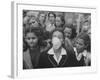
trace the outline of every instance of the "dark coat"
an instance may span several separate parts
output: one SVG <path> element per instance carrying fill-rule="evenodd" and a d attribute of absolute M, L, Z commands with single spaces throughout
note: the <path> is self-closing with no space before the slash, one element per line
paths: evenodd
<path fill-rule="evenodd" d="M 72 67 L 76 66 L 76 59 L 74 55 L 72 54 L 71 56 L 71 53 L 69 53 L 66 55 L 62 55 L 62 58 L 59 64 L 57 64 L 57 63 L 53 57 L 54 56 L 47 53 L 42 53 L 40 57 L 39 62 L 38 68 L 50 68 L 63 67 Z M 69 54 L 70 54 L 70 55 L 69 56 Z"/>

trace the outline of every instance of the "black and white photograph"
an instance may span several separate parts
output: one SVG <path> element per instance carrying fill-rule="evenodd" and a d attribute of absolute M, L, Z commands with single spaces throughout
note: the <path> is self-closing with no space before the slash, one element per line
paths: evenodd
<path fill-rule="evenodd" d="M 61 12 L 53 11 L 27 10 L 23 10 L 23 49 L 23 69 L 32 69 L 49 68 L 53 68 L 74 67 L 91 66 L 91 13 L 87 13 L 71 12 Z"/>
<path fill-rule="evenodd" d="M 12 34 L 14 38 L 13 52 L 12 55 L 12 76 L 15 77 L 22 77 L 37 76 L 56 75 L 60 75 L 76 73 L 88 73 L 95 72 L 96 70 L 96 55 L 94 46 L 96 46 L 94 42 L 95 36 L 96 17 L 96 10 L 95 8 L 81 7 L 67 6 L 51 5 L 47 5 L 23 3 L 14 3 L 13 6 L 13 10 L 14 19 L 12 20 L 13 26 L 14 26 L 12 31 L 14 31 Z"/>

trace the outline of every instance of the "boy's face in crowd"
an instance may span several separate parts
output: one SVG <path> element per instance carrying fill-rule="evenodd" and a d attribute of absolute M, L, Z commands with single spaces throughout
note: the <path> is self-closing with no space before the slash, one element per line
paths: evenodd
<path fill-rule="evenodd" d="M 54 23 L 55 19 L 54 15 L 52 14 L 50 14 L 49 17 L 50 22 L 53 23 Z"/>
<path fill-rule="evenodd" d="M 70 38 L 72 33 L 72 29 L 67 27 L 66 27 L 64 31 L 64 33 L 65 37 Z"/>
<path fill-rule="evenodd" d="M 32 48 L 36 46 L 38 42 L 38 38 L 34 33 L 30 32 L 26 34 L 26 36 L 25 40 L 30 48 Z"/>
<path fill-rule="evenodd" d="M 60 17 L 56 17 L 56 26 L 61 26 L 62 22 Z"/>
<path fill-rule="evenodd" d="M 40 14 L 39 19 L 41 21 L 45 21 L 45 14 Z"/>
<path fill-rule="evenodd" d="M 83 52 L 83 51 L 85 47 L 84 40 L 79 38 L 76 40 L 75 46 L 77 50 L 78 53 Z"/>

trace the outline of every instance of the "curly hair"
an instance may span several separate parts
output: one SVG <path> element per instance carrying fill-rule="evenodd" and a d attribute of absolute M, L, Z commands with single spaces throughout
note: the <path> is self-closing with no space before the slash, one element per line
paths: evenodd
<path fill-rule="evenodd" d="M 34 33 L 38 38 L 38 42 L 37 46 L 40 47 L 45 45 L 43 42 L 43 36 L 42 38 L 43 33 L 42 29 L 38 27 L 33 28 L 35 27 L 30 27 L 26 29 L 24 33 L 25 34 L 23 38 L 23 42 L 24 46 L 23 45 L 25 51 L 28 47 L 27 44 L 25 40 L 25 35 L 26 37 L 27 33 Z"/>

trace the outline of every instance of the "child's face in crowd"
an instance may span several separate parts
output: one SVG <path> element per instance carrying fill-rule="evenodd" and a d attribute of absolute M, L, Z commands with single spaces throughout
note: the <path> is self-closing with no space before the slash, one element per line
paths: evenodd
<path fill-rule="evenodd" d="M 45 21 L 45 14 L 40 14 L 39 19 L 41 21 Z"/>
<path fill-rule="evenodd" d="M 72 29 L 67 27 L 64 29 L 64 33 L 65 37 L 70 38 L 72 33 Z"/>
<path fill-rule="evenodd" d="M 61 45 L 63 42 L 63 34 L 61 32 L 57 31 L 55 31 L 52 36 L 52 40 L 55 36 L 56 37 L 61 41 Z"/>
<path fill-rule="evenodd" d="M 76 40 L 75 46 L 77 50 L 78 53 L 83 52 L 83 51 L 85 47 L 84 40 L 79 38 Z"/>
<path fill-rule="evenodd" d="M 31 18 L 29 22 L 31 27 L 38 27 L 38 23 L 33 17 L 32 20 Z"/>
<path fill-rule="evenodd" d="M 62 22 L 60 17 L 56 17 L 56 26 L 61 26 Z"/>
<path fill-rule="evenodd" d="M 53 14 L 50 14 L 49 17 L 50 22 L 53 23 L 54 23 L 55 18 Z"/>
<path fill-rule="evenodd" d="M 30 32 L 26 34 L 26 38 L 25 39 L 29 47 L 32 48 L 36 46 L 38 42 L 38 38 L 34 33 Z"/>

